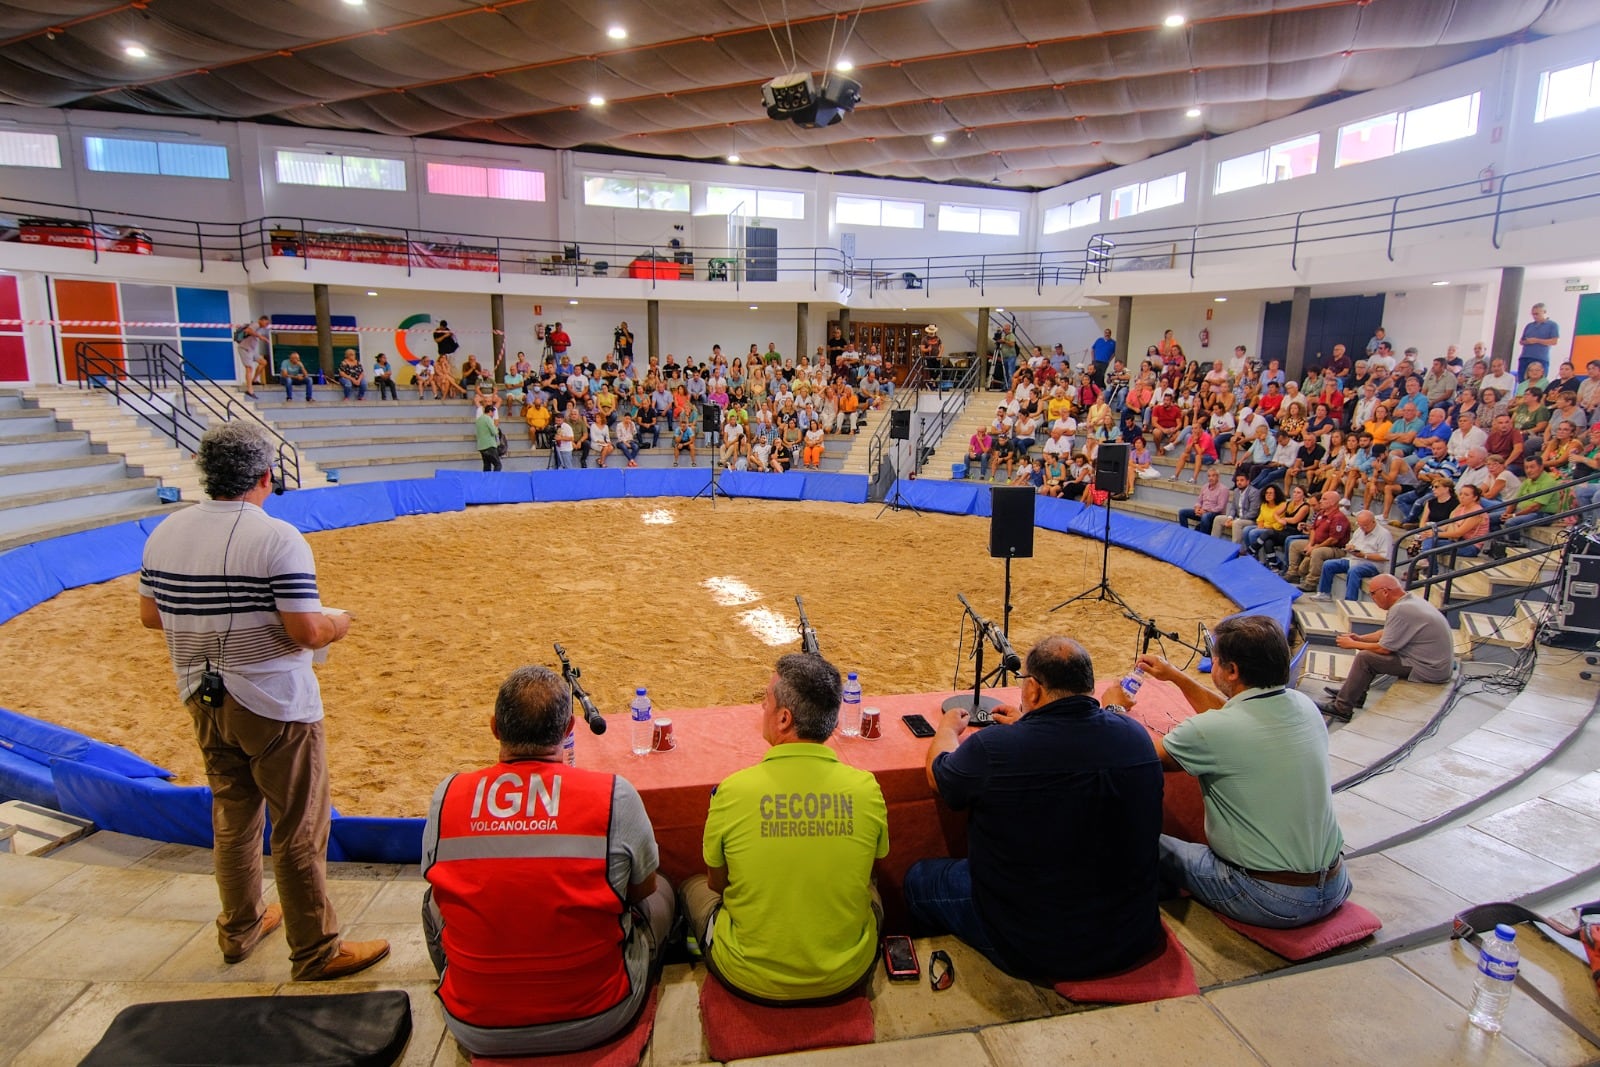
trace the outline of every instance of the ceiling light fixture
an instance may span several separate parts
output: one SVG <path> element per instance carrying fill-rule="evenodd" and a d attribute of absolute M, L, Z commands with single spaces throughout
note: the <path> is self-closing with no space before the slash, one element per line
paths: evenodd
<path fill-rule="evenodd" d="M 1446 280 L 1440 280 L 1432 282 L 1432 286 L 1439 287 L 1448 286 L 1450 283 Z"/>
<path fill-rule="evenodd" d="M 1202 109 L 1199 107 L 1191 107 L 1186 112 L 1186 117 L 1191 118 L 1199 118 L 1202 114 Z"/>
<path fill-rule="evenodd" d="M 931 138 L 932 143 L 937 144 L 944 144 L 947 140 L 947 135 L 943 133 L 936 133 Z"/>
<path fill-rule="evenodd" d="M 1220 296 L 1213 298 L 1215 303 L 1225 303 L 1228 301 L 1228 297 L 1224 296 Z"/>
<path fill-rule="evenodd" d="M 360 7 L 365 6 L 365 0 L 342 0 L 347 6 L 356 7 Z"/>
<path fill-rule="evenodd" d="M 598 93 L 594 93 L 589 97 L 588 102 L 590 106 L 597 107 L 601 107 L 605 105 L 606 99 Z"/>
<path fill-rule="evenodd" d="M 366 295 L 370 297 L 374 297 L 378 295 L 378 291 L 374 290 L 369 290 Z"/>
<path fill-rule="evenodd" d="M 854 65 L 848 58 L 840 58 L 835 65 L 835 70 L 842 73 L 847 73 L 854 69 Z"/>
<path fill-rule="evenodd" d="M 619 25 L 612 25 L 607 30 L 607 37 L 613 40 L 625 40 L 628 35 L 628 31 L 623 27 Z"/>
<path fill-rule="evenodd" d="M 576 299 L 569 299 L 568 303 L 572 306 L 575 306 L 579 304 L 579 301 Z"/>
<path fill-rule="evenodd" d="M 1175 13 L 1167 15 L 1163 21 L 1163 25 L 1168 28 L 1180 28 L 1186 24 L 1186 17 L 1180 13 Z"/>
<path fill-rule="evenodd" d="M 754 311 L 759 311 L 759 305 L 749 305 L 747 310 Z"/>
<path fill-rule="evenodd" d="M 123 45 L 123 52 L 128 56 L 135 59 L 142 59 L 147 58 L 149 54 L 147 49 L 142 45 L 130 42 Z"/>

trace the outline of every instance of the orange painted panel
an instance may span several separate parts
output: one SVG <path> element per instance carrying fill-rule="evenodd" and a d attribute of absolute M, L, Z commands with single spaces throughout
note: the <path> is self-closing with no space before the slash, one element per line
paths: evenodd
<path fill-rule="evenodd" d="M 1585 335 L 1573 338 L 1570 358 L 1580 376 L 1584 373 L 1584 368 L 1588 361 L 1594 359 L 1600 359 L 1600 335 Z"/>
<path fill-rule="evenodd" d="M 55 279 L 54 287 L 56 317 L 62 321 L 80 320 L 121 322 L 121 312 L 117 286 L 109 282 Z M 69 380 L 76 380 L 77 376 L 73 349 L 78 341 L 122 337 L 121 326 L 106 327 L 64 326 L 62 330 L 62 355 L 64 376 Z M 120 351 L 116 355 L 120 363 Z"/>

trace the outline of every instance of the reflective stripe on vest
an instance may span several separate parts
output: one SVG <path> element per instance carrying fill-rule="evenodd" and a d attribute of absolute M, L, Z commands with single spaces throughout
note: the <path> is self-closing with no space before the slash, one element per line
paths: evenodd
<path fill-rule="evenodd" d="M 441 802 L 436 859 L 425 873 L 444 924 L 441 937 L 447 964 L 437 995 L 453 1017 L 479 1028 L 520 1027 L 585 1018 L 604 1012 L 624 1000 L 632 990 L 624 959 L 625 903 L 609 883 L 607 867 L 613 776 L 543 761 L 523 761 L 458 775 L 450 783 Z"/>

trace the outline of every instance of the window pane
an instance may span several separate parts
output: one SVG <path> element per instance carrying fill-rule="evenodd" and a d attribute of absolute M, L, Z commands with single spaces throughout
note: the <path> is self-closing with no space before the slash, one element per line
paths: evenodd
<path fill-rule="evenodd" d="M 1595 64 L 1586 63 L 1578 66 L 1544 73 L 1541 79 L 1540 96 L 1535 116 L 1536 122 L 1581 112 L 1595 105 L 1592 95 L 1592 81 Z"/>
<path fill-rule="evenodd" d="M 1110 216 L 1113 220 L 1137 213 L 1137 204 L 1140 190 L 1140 186 L 1136 184 L 1116 189 L 1113 193 Z"/>
<path fill-rule="evenodd" d="M 156 142 L 96 137 L 85 137 L 86 166 L 92 171 L 140 174 L 160 174 L 160 168 Z"/>
<path fill-rule="evenodd" d="M 397 191 L 404 191 L 406 187 L 404 162 L 400 160 L 358 156 L 343 156 L 343 183 L 346 188 Z"/>
<path fill-rule="evenodd" d="M 544 172 L 510 168 L 487 168 L 487 195 L 492 198 L 536 202 L 545 201 Z"/>
<path fill-rule="evenodd" d="M 1266 181 L 1277 182 L 1314 174 L 1317 169 L 1320 152 L 1320 134 L 1313 134 L 1273 146 L 1268 151 Z"/>
<path fill-rule="evenodd" d="M 797 191 L 777 190 L 759 190 L 757 195 L 758 213 L 761 217 L 772 219 L 801 220 L 805 218 L 805 194 Z"/>
<path fill-rule="evenodd" d="M 286 184 L 297 184 L 338 188 L 343 185 L 342 166 L 340 157 L 321 153 L 280 150 L 276 154 L 277 181 Z"/>
<path fill-rule="evenodd" d="M 1071 226 L 1091 225 L 1100 221 L 1101 209 L 1101 198 L 1098 193 L 1075 202 L 1071 206 Z"/>
<path fill-rule="evenodd" d="M 881 201 L 881 225 L 889 227 L 922 229 L 924 225 L 924 205 L 920 203 L 892 201 Z"/>
<path fill-rule="evenodd" d="M 1267 182 L 1267 150 L 1263 150 L 1226 160 L 1218 164 L 1215 185 L 1215 193 L 1222 194 L 1259 185 Z"/>
<path fill-rule="evenodd" d="M 1387 157 L 1395 152 L 1398 113 L 1392 113 L 1343 127 L 1339 131 L 1335 166 L 1340 167 Z"/>
<path fill-rule="evenodd" d="M 1016 236 L 1020 231 L 1020 212 L 1005 209 L 983 208 L 980 217 L 980 229 L 982 233 L 991 235 Z"/>
<path fill-rule="evenodd" d="M 1144 201 L 1140 210 L 1147 211 L 1183 203 L 1185 197 L 1186 173 L 1179 173 L 1145 183 Z"/>
<path fill-rule="evenodd" d="M 1047 235 L 1063 231 L 1071 227 L 1071 215 L 1074 204 L 1063 204 L 1046 209 L 1043 216 L 1042 232 Z"/>
<path fill-rule="evenodd" d="M 29 167 L 59 169 L 61 165 L 60 159 L 59 138 L 54 134 L 11 131 L 0 131 L 0 166 Z"/>
<path fill-rule="evenodd" d="M 483 197 L 487 195 L 487 181 L 485 168 L 475 166 L 427 162 L 425 175 L 427 191 L 431 194 L 473 197 Z"/>
<path fill-rule="evenodd" d="M 586 205 L 631 208 L 638 208 L 638 189 L 635 180 L 602 175 L 591 175 L 584 178 L 584 201 Z"/>
<path fill-rule="evenodd" d="M 840 196 L 836 200 L 836 222 L 841 225 L 865 225 L 876 226 L 880 225 L 880 201 L 870 199 Z"/>
<path fill-rule="evenodd" d="M 229 176 L 227 148 L 220 145 L 162 142 L 157 142 L 160 173 L 171 176 L 219 179 L 226 180 Z"/>
<path fill-rule="evenodd" d="M 938 225 L 939 231 L 970 233 L 981 233 L 981 213 L 979 208 L 961 205 L 943 204 L 939 206 Z"/>
<path fill-rule="evenodd" d="M 691 203 L 689 183 L 645 180 L 639 182 L 639 207 L 651 210 L 689 212 Z"/>
<path fill-rule="evenodd" d="M 707 186 L 706 195 L 705 214 L 726 215 L 737 211 L 742 215 L 754 215 L 757 197 L 754 190 L 734 187 L 716 186 Z"/>
<path fill-rule="evenodd" d="M 1398 150 L 1405 151 L 1429 146 L 1471 136 L 1477 133 L 1479 93 L 1474 94 L 1410 110 L 1404 114 L 1401 124 L 1401 135 Z"/>

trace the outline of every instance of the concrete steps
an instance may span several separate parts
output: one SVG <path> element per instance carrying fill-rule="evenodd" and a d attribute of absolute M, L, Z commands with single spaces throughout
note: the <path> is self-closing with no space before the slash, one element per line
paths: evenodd
<path fill-rule="evenodd" d="M 23 391 L 27 402 L 54 414 L 59 421 L 87 435 L 97 448 L 124 459 L 132 476 L 159 478 L 162 485 L 178 489 L 185 500 L 203 499 L 199 478 L 193 466 L 192 457 L 155 433 L 132 413 L 118 406 L 113 395 L 99 390 L 82 390 L 68 386 L 47 387 L 35 386 Z"/>

